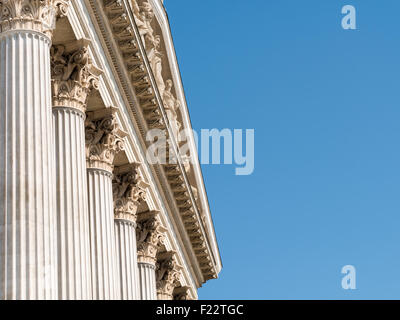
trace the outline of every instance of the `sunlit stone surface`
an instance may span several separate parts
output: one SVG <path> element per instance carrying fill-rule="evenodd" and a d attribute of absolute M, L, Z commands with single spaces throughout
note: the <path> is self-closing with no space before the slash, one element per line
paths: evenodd
<path fill-rule="evenodd" d="M 64 300 L 184 300 L 197 299 L 197 289 L 209 280 L 217 278 L 222 267 L 199 162 L 183 163 L 184 156 L 177 157 L 180 146 L 177 141 L 180 130 L 191 129 L 190 121 L 166 13 L 161 0 L 0 0 L 0 151 L 0 299 L 21 300 L 57 299 Z M 164 163 L 148 163 L 146 156 L 149 145 L 145 139 L 151 129 L 157 129 L 164 133 L 171 148 Z M 193 136 L 189 136 L 189 153 L 196 158 L 196 150 Z"/>

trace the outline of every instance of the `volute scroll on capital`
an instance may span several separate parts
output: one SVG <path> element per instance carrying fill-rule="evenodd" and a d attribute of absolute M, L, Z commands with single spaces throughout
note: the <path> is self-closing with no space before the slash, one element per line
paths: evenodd
<path fill-rule="evenodd" d="M 112 172 L 114 167 L 114 160 L 116 155 L 125 149 L 125 144 L 124 139 L 127 134 L 120 129 L 117 118 L 115 108 L 108 108 L 103 111 L 97 112 L 88 112 L 85 124 L 86 153 L 87 167 L 93 169 L 99 169 Z"/>
<path fill-rule="evenodd" d="M 160 222 L 157 218 L 155 213 L 151 213 L 152 215 L 143 219 L 142 215 L 139 215 L 138 220 L 136 232 L 137 238 L 138 262 L 151 264 L 155 266 L 157 261 L 156 257 L 158 252 L 161 247 L 165 242 L 165 235 L 166 229 L 162 227 Z"/>
<path fill-rule="evenodd" d="M 0 0 L 0 32 L 4 32 L 12 30 L 30 30 L 42 33 L 51 38 L 53 30 L 55 29 L 57 18 L 63 17 L 68 14 L 69 0 Z"/>
<path fill-rule="evenodd" d="M 163 71 L 168 60 L 162 50 L 162 39 L 161 35 L 157 34 L 152 25 L 155 23 L 155 15 L 152 6 L 148 1 L 144 1 L 139 4 L 138 1 L 132 1 L 135 20 L 143 43 L 146 51 L 147 57 L 150 63 L 151 68 L 166 111 L 168 119 L 172 128 L 175 139 L 178 140 L 178 135 L 182 127 L 182 123 L 180 121 L 178 116 L 181 106 L 179 101 L 175 96 L 173 92 L 174 85 L 172 79 L 165 78 L 165 70 Z M 160 125 L 157 121 L 153 120 L 152 128 L 156 128 Z"/>
<path fill-rule="evenodd" d="M 73 108 L 85 113 L 87 100 L 89 94 L 92 89 L 98 90 L 99 84 L 99 76 L 103 72 L 94 65 L 89 53 L 89 48 L 90 40 L 84 39 L 63 45 L 56 45 L 51 48 L 51 69 L 52 83 L 53 107 L 66 107 Z"/>
<path fill-rule="evenodd" d="M 131 164 L 123 168 L 117 168 L 114 171 L 113 190 L 114 202 L 114 219 L 127 220 L 136 224 L 138 207 L 142 201 L 146 201 L 146 192 L 141 183 L 142 179 L 137 170 L 139 164 Z"/>

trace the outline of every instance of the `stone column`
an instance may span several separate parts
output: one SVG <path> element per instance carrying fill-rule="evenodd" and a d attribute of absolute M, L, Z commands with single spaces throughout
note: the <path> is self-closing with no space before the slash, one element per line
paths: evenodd
<path fill-rule="evenodd" d="M 159 255 L 158 260 L 156 271 L 157 291 L 157 300 L 173 300 L 174 289 L 179 286 L 179 274 L 180 268 L 177 263 L 175 257 L 175 252 L 171 251 L 172 252 L 166 252 Z"/>
<path fill-rule="evenodd" d="M 0 4 L 0 146 L 1 154 L 0 167 L 0 299 L 58 299 L 57 276 L 56 225 L 55 208 L 53 136 L 50 67 L 50 51 L 52 31 L 55 27 L 56 18 L 60 14 L 66 14 L 67 2 L 52 0 L 44 1 L 2 0 Z"/>
<path fill-rule="evenodd" d="M 55 133 L 56 167 L 56 196 L 58 259 L 58 274 L 59 300 L 87 300 L 92 298 L 91 279 L 89 223 L 88 209 L 85 146 L 85 115 L 87 98 L 91 88 L 98 88 L 98 76 L 101 72 L 94 67 L 88 53 L 88 40 L 79 40 L 65 45 L 61 45 L 52 48 L 52 77 L 53 113 Z"/>
<path fill-rule="evenodd" d="M 140 179 L 137 173 L 137 164 L 120 167 L 115 169 L 113 186 L 114 196 L 115 228 L 117 253 L 119 265 L 121 296 L 122 300 L 139 300 L 139 284 L 136 237 L 136 229 L 137 211 L 141 201 L 145 201 L 145 192 L 140 186 Z"/>
<path fill-rule="evenodd" d="M 156 218 L 156 214 L 152 212 L 145 215 L 139 215 L 138 220 L 137 234 L 138 256 L 139 279 L 140 283 L 139 290 L 140 288 L 140 300 L 157 300 L 156 273 L 156 263 L 157 261 L 156 256 L 160 246 L 163 242 L 164 236 L 159 222 Z"/>
<path fill-rule="evenodd" d="M 106 109 L 106 112 L 97 112 L 88 114 L 86 125 L 86 147 L 89 203 L 89 225 L 91 248 L 92 280 L 93 300 L 119 300 L 121 295 L 119 274 L 115 244 L 115 237 L 112 180 L 113 174 L 113 164 L 115 155 L 119 152 L 123 150 L 122 132 L 119 130 L 116 117 L 113 109 Z"/>

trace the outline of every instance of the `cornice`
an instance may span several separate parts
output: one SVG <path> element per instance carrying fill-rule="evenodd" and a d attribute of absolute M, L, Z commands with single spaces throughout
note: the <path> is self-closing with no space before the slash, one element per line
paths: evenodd
<path fill-rule="evenodd" d="M 114 159 L 117 154 L 125 149 L 125 145 L 124 138 L 127 134 L 121 130 L 117 121 L 116 112 L 115 108 L 110 108 L 97 112 L 88 112 L 85 124 L 86 156 L 87 167 L 90 168 L 102 169 L 113 173 L 114 165 Z"/>
<path fill-rule="evenodd" d="M 168 60 L 169 73 L 167 77 L 173 79 L 175 89 L 177 98 L 180 104 L 180 112 L 182 119 L 183 128 L 190 131 L 192 127 L 181 76 L 178 61 L 176 55 L 169 21 L 167 13 L 163 5 L 159 0 L 146 0 L 150 2 L 155 13 L 155 17 L 162 33 L 162 38 L 164 46 L 164 51 L 161 53 L 166 56 Z M 197 151 L 196 142 L 193 135 L 188 135 L 188 142 L 193 153 L 192 160 L 193 171 L 196 182 L 196 186 L 198 193 L 203 215 L 213 251 L 210 253 L 214 259 L 217 273 L 219 273 L 222 267 L 222 263 L 220 255 L 217 241 L 213 223 L 201 168 L 198 158 Z"/>
<path fill-rule="evenodd" d="M 126 69 L 121 72 L 130 74 L 132 81 L 130 85 L 136 93 L 136 101 L 142 108 L 140 117 L 146 121 L 141 131 L 144 141 L 147 130 L 155 127 L 164 129 L 168 131 L 174 151 L 178 160 L 178 164 L 163 166 L 157 165 L 153 166 L 164 191 L 171 194 L 180 214 L 180 223 L 184 225 L 202 274 L 204 281 L 217 277 L 216 264 L 211 252 L 208 238 L 203 226 L 193 193 L 183 164 L 177 152 L 178 148 L 173 136 L 161 98 L 136 26 L 130 6 L 128 1 L 106 0 L 102 1 L 103 6 L 98 6 L 98 2 L 89 1 L 93 10 L 107 17 L 108 28 L 113 34 L 102 34 L 106 37 L 114 37 L 114 42 L 118 47 L 120 57 L 113 59 L 122 59 Z M 150 108 L 158 112 L 159 118 L 154 121 L 154 115 L 150 118 L 145 116 Z"/>
<path fill-rule="evenodd" d="M 121 128 L 127 135 L 124 139 L 126 148 L 118 158 L 114 171 L 126 165 L 139 164 L 138 171 L 143 179 L 140 183 L 142 188 L 146 190 L 146 203 L 142 208 L 147 206 L 149 211 L 160 211 L 159 219 L 166 232 L 163 250 L 174 251 L 182 269 L 180 282 L 182 286 L 189 286 L 191 299 L 198 299 L 197 290 L 202 284 L 204 280 L 195 255 L 180 218 L 176 204 L 169 190 L 165 189 L 168 185 L 167 181 L 162 181 L 157 172 L 163 169 L 152 165 L 146 161 L 146 144 L 141 133 L 146 126 L 128 77 L 119 54 L 119 50 L 114 42 L 111 30 L 108 29 L 107 19 L 99 12 L 94 11 L 89 0 L 73 0 L 71 4 L 66 18 L 60 21 L 55 31 L 55 45 L 64 44 L 82 39 L 89 39 L 89 53 L 94 65 L 104 71 L 99 78 L 99 87 L 88 101 L 89 111 L 107 110 L 113 106 L 117 108 L 117 119 Z M 112 173 L 99 169 L 87 169 L 91 171 L 97 171 L 112 178 Z M 133 223 L 127 220 L 118 220 L 122 223 Z M 61 41 L 64 36 L 68 38 L 68 42 Z M 68 108 L 73 112 L 81 112 Z"/>

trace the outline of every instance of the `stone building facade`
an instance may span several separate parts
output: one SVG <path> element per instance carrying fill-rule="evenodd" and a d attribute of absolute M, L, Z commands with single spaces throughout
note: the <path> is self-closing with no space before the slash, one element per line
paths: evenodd
<path fill-rule="evenodd" d="M 198 298 L 197 289 L 207 281 L 218 277 L 222 266 L 193 135 L 189 135 L 185 145 L 189 153 L 182 155 L 179 131 L 192 129 L 166 13 L 161 0 L 0 0 L 0 151 L 0 299 L 105 300 L 186 300 Z M 151 141 L 148 137 L 153 128 L 165 133 L 168 150 L 166 163 L 149 163 L 147 154 Z"/>

